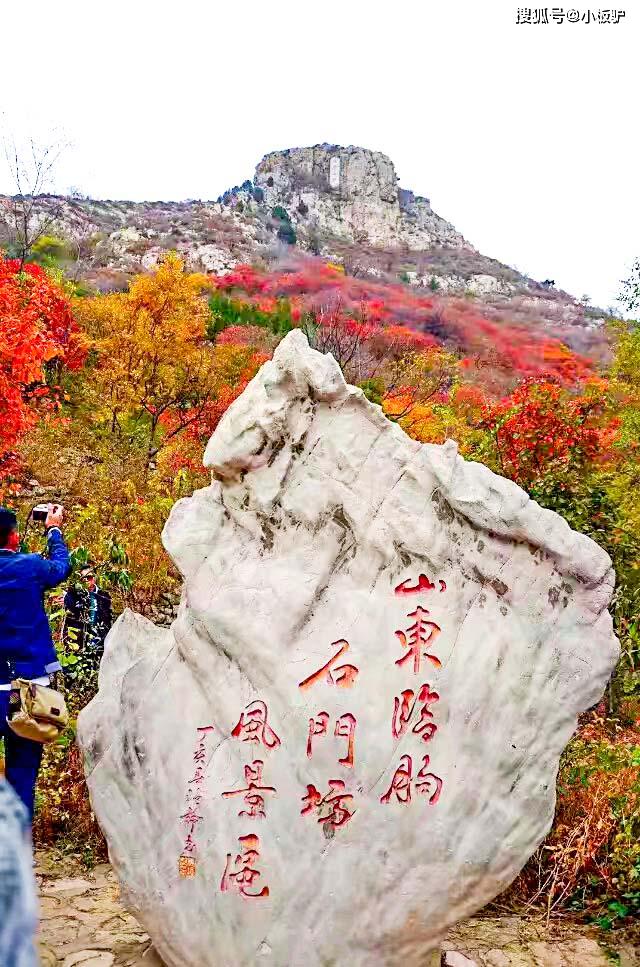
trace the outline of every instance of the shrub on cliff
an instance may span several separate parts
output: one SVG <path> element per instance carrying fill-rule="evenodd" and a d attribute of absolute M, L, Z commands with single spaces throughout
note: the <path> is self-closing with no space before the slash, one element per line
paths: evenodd
<path fill-rule="evenodd" d="M 278 205 L 273 208 L 272 215 L 277 227 L 277 237 L 282 241 L 290 245 L 295 245 L 297 240 L 296 233 L 288 213 L 282 206 Z"/>

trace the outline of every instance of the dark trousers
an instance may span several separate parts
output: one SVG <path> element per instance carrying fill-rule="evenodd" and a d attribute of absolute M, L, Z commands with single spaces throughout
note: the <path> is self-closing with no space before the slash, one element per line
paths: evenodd
<path fill-rule="evenodd" d="M 4 740 L 5 772 L 7 780 L 27 808 L 30 819 L 33 820 L 35 789 L 36 782 L 42 758 L 43 750 L 43 744 L 17 736 L 9 727 L 7 723 L 7 716 L 10 692 L 6 691 L 0 691 L 0 735 Z"/>

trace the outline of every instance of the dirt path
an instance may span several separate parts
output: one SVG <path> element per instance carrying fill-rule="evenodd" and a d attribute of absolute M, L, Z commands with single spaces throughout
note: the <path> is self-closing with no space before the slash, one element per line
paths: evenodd
<path fill-rule="evenodd" d="M 113 873 L 107 864 L 97 866 L 89 874 L 71 860 L 58 857 L 52 853 L 38 851 L 36 857 L 41 899 L 41 957 L 43 967 L 162 967 L 152 949 L 149 938 L 133 916 L 126 912 L 119 899 L 119 890 Z M 577 926 L 554 920 L 548 927 L 544 920 L 533 920 L 514 917 L 468 919 L 456 927 L 443 945 L 443 964 L 447 967 L 613 967 L 640 967 L 640 952 L 611 940 L 613 950 L 608 954 L 594 937 Z"/>

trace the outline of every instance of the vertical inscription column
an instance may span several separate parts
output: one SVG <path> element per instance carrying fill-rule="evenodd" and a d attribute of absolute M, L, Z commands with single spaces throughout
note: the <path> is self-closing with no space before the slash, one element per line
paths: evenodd
<path fill-rule="evenodd" d="M 334 155 L 330 160 L 329 165 L 329 184 L 332 189 L 338 189 L 340 185 L 340 158 Z"/>
<path fill-rule="evenodd" d="M 397 666 L 413 672 L 414 677 L 421 674 L 423 662 L 429 662 L 437 669 L 442 668 L 441 660 L 432 650 L 441 631 L 440 626 L 428 618 L 430 611 L 421 604 L 405 616 L 410 623 L 404 630 L 396 630 L 395 634 L 405 652 L 394 662 Z M 426 744 L 433 739 L 438 729 L 431 706 L 440 700 L 440 694 L 431 688 L 429 683 L 423 682 L 420 687 L 403 689 L 400 696 L 395 696 L 391 725 L 392 737 L 399 740 L 406 732 L 417 709 L 419 717 L 410 731 Z M 413 782 L 417 793 L 425 796 L 430 805 L 435 805 L 439 800 L 444 781 L 437 775 L 429 770 L 430 758 L 428 754 L 422 754 L 422 766 L 414 777 L 413 755 L 403 754 L 388 789 L 380 798 L 381 804 L 388 804 L 393 800 L 405 805 L 411 802 Z M 420 574 L 417 582 L 412 585 L 409 578 L 395 588 L 395 596 L 422 595 L 435 591 L 436 585 L 425 574 Z M 438 584 L 440 593 L 446 592 L 446 582 L 439 579 Z"/>

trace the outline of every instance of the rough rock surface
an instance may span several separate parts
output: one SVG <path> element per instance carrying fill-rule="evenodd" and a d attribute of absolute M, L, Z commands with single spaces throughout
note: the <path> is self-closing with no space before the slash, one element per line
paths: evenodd
<path fill-rule="evenodd" d="M 294 330 L 223 418 L 205 453 L 213 484 L 175 506 L 164 531 L 165 545 L 186 579 L 178 617 L 169 631 L 126 611 L 108 637 L 98 695 L 78 719 L 90 791 L 124 895 L 170 967 L 262 965 L 418 965 L 438 946 L 451 924 L 481 907 L 510 882 L 546 834 L 553 817 L 558 760 L 581 711 L 598 701 L 619 652 L 607 609 L 614 581 L 609 558 L 596 544 L 532 501 L 516 485 L 458 457 L 455 445 L 418 445 L 345 381 L 333 359 L 310 350 L 303 334 Z"/>
<path fill-rule="evenodd" d="M 454 227 L 434 212 L 428 199 L 398 188 L 398 180 L 392 160 L 382 153 L 355 146 L 319 145 L 312 147 L 298 148 L 267 154 L 256 168 L 255 184 L 263 191 L 268 206 L 285 205 L 292 219 L 303 224 L 314 223 L 325 231 L 377 246 L 405 244 L 411 250 L 425 250 L 437 245 L 475 250 Z"/>

